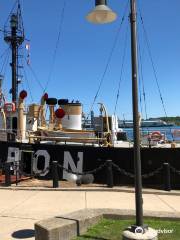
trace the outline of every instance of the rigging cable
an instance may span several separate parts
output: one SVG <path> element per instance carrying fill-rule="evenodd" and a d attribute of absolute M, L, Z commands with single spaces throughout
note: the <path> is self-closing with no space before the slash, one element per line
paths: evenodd
<path fill-rule="evenodd" d="M 45 92 L 48 86 L 48 85 L 52 78 L 52 75 L 54 68 L 57 55 L 57 52 L 60 40 L 62 33 L 62 28 L 64 20 L 64 16 L 66 4 L 66 0 L 64 0 L 63 7 L 61 13 L 59 28 L 58 37 L 56 42 L 55 49 L 53 54 L 53 58 L 52 63 L 48 77 L 47 81 L 45 85 L 45 89 L 44 87 L 43 92 Z"/>
<path fill-rule="evenodd" d="M 143 30 L 144 34 L 147 47 L 149 56 L 150 58 L 151 63 L 154 75 L 158 90 L 160 97 L 160 98 L 163 108 L 165 116 L 167 119 L 167 114 L 165 106 L 162 95 L 158 79 L 157 74 L 157 73 L 153 59 L 152 55 L 149 41 L 148 36 L 144 23 L 140 8 L 139 9 L 141 22 L 143 27 Z M 172 131 L 171 133 L 171 129 L 170 127 L 170 132 L 173 140 L 174 142 L 174 137 Z"/>
<path fill-rule="evenodd" d="M 25 80 L 26 81 L 28 90 L 30 94 L 31 99 L 32 103 L 34 100 L 30 87 L 30 86 L 27 76 L 24 66 L 23 69 Z"/>
<path fill-rule="evenodd" d="M 18 0 L 17 5 L 18 3 L 17 15 L 18 13 L 18 20 L 21 21 L 17 24 L 19 24 L 21 29 L 22 29 L 22 33 L 24 37 L 24 27 L 23 23 L 22 14 L 20 0 Z"/>
<path fill-rule="evenodd" d="M 145 36 L 146 43 L 148 51 L 148 52 L 150 59 L 152 65 L 153 71 L 155 78 L 158 90 L 162 104 L 165 115 L 167 116 L 167 115 L 164 102 L 162 96 L 161 89 L 160 91 L 160 86 L 158 80 L 157 73 L 154 63 L 152 56 L 151 50 L 150 48 L 150 44 L 148 39 L 147 32 L 144 25 L 143 19 L 141 14 L 140 12 L 140 17 L 143 28 L 143 29 Z"/>
<path fill-rule="evenodd" d="M 139 96 L 139 100 L 141 112 L 141 116 L 143 117 L 143 111 L 142 100 L 142 96 L 141 87 L 142 89 L 141 84 L 141 78 L 139 66 L 140 66 L 139 63 L 141 63 L 140 58 L 140 53 L 141 55 L 139 41 L 138 41 L 139 39 L 139 28 L 137 28 L 137 44 L 138 42 L 137 46 L 138 58 L 138 78 L 139 76 L 138 81 Z"/>
<path fill-rule="evenodd" d="M 141 80 L 142 82 L 142 89 L 143 93 L 144 107 L 145 114 L 146 120 L 148 119 L 147 110 L 146 97 L 145 90 L 144 77 L 143 72 L 142 55 L 144 55 L 144 46 L 142 51 L 141 48 L 140 41 L 138 41 L 138 51 L 139 61 L 137 61 L 141 64 L 138 65 L 138 72 L 140 73 L 139 76 L 139 84 L 140 94 L 140 98 L 141 114 L 143 119 L 143 110 L 141 94 Z M 147 128 L 148 136 L 150 132 L 149 129 L 149 128 L 150 127 L 146 127 L 141 124 L 141 128 L 143 129 L 144 128 L 143 127 Z M 139 30 L 138 32 L 138 39 L 139 37 Z M 142 135 L 143 137 L 143 130 L 142 129 Z"/>
<path fill-rule="evenodd" d="M 7 53 L 6 58 L 3 64 L 0 74 L 2 74 L 5 78 L 6 73 L 9 60 L 10 56 L 10 48 L 8 48 L 9 51 Z M 3 71 L 4 68 L 4 73 Z M 4 95 L 5 97 L 5 94 Z M 6 100 L 6 97 L 5 98 Z"/>
<path fill-rule="evenodd" d="M 142 118 L 143 116 L 143 112 L 142 99 L 141 86 L 140 75 L 139 78 L 139 98 L 141 113 Z M 139 67 L 138 66 L 138 68 L 139 68 Z M 138 71 L 139 73 L 139 70 Z"/>
<path fill-rule="evenodd" d="M 7 68 L 7 65 L 9 60 L 10 54 L 10 48 L 8 48 L 6 52 L 6 55 L 3 63 L 2 66 L 0 73 L 2 74 L 3 72 L 4 69 L 4 74 L 3 74 L 4 76 Z"/>
<path fill-rule="evenodd" d="M 129 3 L 130 0 L 128 0 L 126 5 L 125 8 L 124 13 L 122 19 L 120 23 L 120 25 L 116 33 L 112 48 L 111 49 L 109 56 L 107 60 L 107 62 L 105 66 L 105 69 L 100 80 L 100 82 L 96 93 L 92 103 L 90 109 L 89 113 L 86 119 L 87 121 L 90 115 L 97 98 L 101 88 L 103 82 L 107 71 L 115 49 L 119 36 L 120 31 L 123 23 L 125 19 L 126 14 L 128 9 Z"/>
<path fill-rule="evenodd" d="M 7 53 L 10 48 L 9 46 L 6 50 L 5 48 L 5 51 L 1 54 L 0 58 L 1 58 Z"/>
<path fill-rule="evenodd" d="M 14 11 L 14 10 L 19 3 L 19 0 L 16 0 L 10 12 L 4 25 L 6 26 L 9 21 L 9 20 L 11 16 Z"/>
<path fill-rule="evenodd" d="M 125 43 L 123 52 L 122 61 L 120 76 L 118 85 L 118 89 L 116 99 L 114 111 L 114 115 L 116 115 L 117 106 L 119 98 L 120 89 L 122 81 L 122 78 L 124 66 L 125 59 L 127 47 L 127 42 L 128 30 L 128 26 L 126 31 L 125 38 Z"/>
<path fill-rule="evenodd" d="M 147 110 L 146 97 L 145 90 L 144 77 L 143 72 L 142 57 L 142 52 L 139 40 L 138 42 L 138 46 L 139 58 L 139 62 L 140 64 L 138 65 L 139 69 L 139 74 L 140 72 L 139 77 L 140 75 L 139 79 L 139 83 L 141 83 L 140 79 L 141 81 L 142 79 L 142 85 L 143 95 L 144 107 L 146 120 L 148 119 Z M 143 115 L 142 105 L 141 103 L 141 112 Z M 140 94 L 140 101 L 142 104 L 141 100 L 142 101 L 141 97 L 141 93 Z M 139 85 L 140 91 L 141 91 L 141 87 Z M 138 31 L 138 35 L 139 37 L 139 33 Z M 143 52 L 144 54 L 144 50 L 143 48 Z"/>
<path fill-rule="evenodd" d="M 25 82 L 27 83 L 27 87 L 30 94 L 31 99 L 32 103 L 34 100 L 31 89 L 30 90 L 30 85 L 28 79 L 25 69 L 25 65 L 24 67 L 25 64 L 23 63 L 27 61 L 24 59 L 24 52 L 22 49 L 23 53 L 23 58 L 21 59 L 21 63 L 23 71 L 24 79 L 25 77 Z"/>
<path fill-rule="evenodd" d="M 30 41 L 26 39 L 24 35 L 24 28 L 22 16 L 22 12 L 21 5 L 22 5 L 20 0 L 17 0 L 16 2 L 17 6 L 17 10 L 18 18 L 20 22 L 19 23 L 21 30 L 22 28 L 22 33 L 25 40 L 29 42 Z M 41 89 L 43 90 L 44 88 L 38 78 L 35 72 L 32 67 L 27 60 L 26 62 L 24 58 L 23 58 L 26 63 L 30 70 L 35 80 L 38 84 Z M 29 91 L 32 102 L 33 100 L 32 92 L 31 91 L 29 82 L 27 76 L 24 65 L 25 65 L 23 61 L 22 60 L 21 58 L 21 62 L 22 66 L 25 79 L 27 83 L 27 87 Z M 23 50 L 23 57 L 24 57 L 25 54 Z"/>
<path fill-rule="evenodd" d="M 34 78 L 37 82 L 41 89 L 44 90 L 44 89 L 36 74 L 34 70 L 33 70 L 31 65 L 29 65 L 26 61 L 28 68 L 29 66 L 29 68 L 31 72 L 34 77 Z"/>

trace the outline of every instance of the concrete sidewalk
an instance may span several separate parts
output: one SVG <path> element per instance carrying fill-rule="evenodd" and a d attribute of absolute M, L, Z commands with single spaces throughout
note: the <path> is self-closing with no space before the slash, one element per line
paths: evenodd
<path fill-rule="evenodd" d="M 108 208 L 126 210 L 135 210 L 135 200 L 134 193 L 129 192 L 105 191 L 96 190 L 92 191 L 52 191 L 42 191 L 38 190 L 34 191 L 30 190 L 24 190 L 0 189 L 0 240 L 22 239 L 26 239 L 30 240 L 34 239 L 33 235 L 34 223 L 40 220 L 47 218 L 72 212 L 80 209 L 91 208 L 97 209 L 102 208 Z M 180 217 L 180 196 L 171 194 L 166 195 L 155 193 L 143 193 L 144 208 L 144 212 L 150 212 L 154 215 L 163 216 L 170 216 Z"/>

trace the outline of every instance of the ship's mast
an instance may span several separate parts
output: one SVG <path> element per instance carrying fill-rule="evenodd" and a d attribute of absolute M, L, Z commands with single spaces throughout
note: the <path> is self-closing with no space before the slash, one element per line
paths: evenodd
<path fill-rule="evenodd" d="M 13 101 L 16 105 L 17 104 L 18 94 L 18 67 L 19 69 L 18 62 L 18 51 L 20 46 L 21 46 L 24 41 L 24 32 L 22 19 L 21 12 L 20 4 L 18 3 L 17 11 L 10 14 L 10 18 L 9 21 L 10 25 L 9 26 L 5 26 L 4 33 L 4 40 L 10 45 L 12 52 L 12 61 L 10 65 L 11 65 L 12 71 L 12 87 L 11 91 L 12 95 L 12 103 Z"/>

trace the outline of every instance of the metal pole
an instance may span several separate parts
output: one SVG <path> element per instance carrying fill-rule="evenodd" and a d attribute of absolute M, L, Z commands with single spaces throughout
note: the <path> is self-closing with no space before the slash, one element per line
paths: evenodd
<path fill-rule="evenodd" d="M 95 3 L 96 7 L 98 5 L 107 5 L 107 0 L 96 0 Z"/>
<path fill-rule="evenodd" d="M 163 168 L 164 172 L 163 170 L 164 180 L 164 190 L 167 191 L 171 191 L 171 180 L 170 171 L 170 167 L 169 163 L 163 163 Z"/>
<path fill-rule="evenodd" d="M 143 226 L 143 210 L 142 203 L 143 205 L 142 196 L 142 186 L 141 167 L 140 146 L 139 122 L 138 109 L 138 80 L 137 82 L 138 76 L 137 55 L 137 42 L 136 21 L 136 2 L 135 0 L 131 0 L 131 4 L 130 8 L 131 10 L 130 14 L 131 30 L 131 46 L 132 68 L 132 94 L 133 116 L 133 122 L 134 144 L 134 158 L 135 180 L 135 193 L 136 215 L 136 225 L 139 226 Z"/>
<path fill-rule="evenodd" d="M 17 103 L 17 90 L 18 92 L 17 87 L 17 38 L 16 33 L 17 35 L 17 31 L 16 27 L 12 27 L 12 34 L 11 32 L 12 36 L 11 40 L 12 52 L 12 102 Z"/>
<path fill-rule="evenodd" d="M 113 173 L 112 164 L 112 160 L 108 160 L 106 161 L 107 165 L 107 187 L 109 188 L 113 188 L 114 184 L 113 181 Z"/>
<path fill-rule="evenodd" d="M 11 178 L 10 165 L 12 165 L 8 162 L 6 162 L 5 165 L 5 186 L 11 186 Z"/>
<path fill-rule="evenodd" d="M 53 184 L 53 188 L 58 188 L 59 187 L 59 183 L 58 168 L 58 162 L 57 161 L 53 161 L 52 164 L 52 172 Z"/>

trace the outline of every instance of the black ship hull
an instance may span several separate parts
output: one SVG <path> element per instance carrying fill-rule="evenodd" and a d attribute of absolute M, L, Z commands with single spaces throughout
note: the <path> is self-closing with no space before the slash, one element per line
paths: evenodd
<path fill-rule="evenodd" d="M 108 160 L 112 160 L 121 169 L 125 170 L 125 173 L 134 173 L 133 148 L 124 148 L 102 147 L 67 145 L 41 144 L 30 144 L 10 142 L 0 142 L 0 156 L 1 168 L 7 160 L 13 164 L 15 161 L 19 161 L 22 167 L 23 172 L 27 174 L 39 174 L 39 177 L 47 179 L 47 178 L 51 178 L 51 169 L 52 161 L 57 161 L 62 166 L 74 172 L 84 172 L 96 169 Z M 161 186 L 164 182 L 164 175 L 163 168 L 159 171 L 151 175 L 156 169 L 163 167 L 163 164 L 168 162 L 173 168 L 180 170 L 180 148 L 141 148 L 142 174 L 150 174 L 147 177 L 143 178 L 143 186 Z M 134 179 L 128 175 L 118 171 L 113 168 L 114 182 L 115 185 L 132 184 L 134 183 Z M 94 174 L 96 184 L 97 183 L 102 183 L 106 184 L 106 169 L 104 168 Z M 173 187 L 180 188 L 180 175 L 172 171 L 171 176 L 171 183 Z M 59 168 L 59 178 L 63 180 L 65 172 L 62 168 Z"/>

